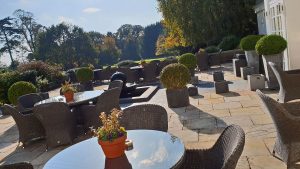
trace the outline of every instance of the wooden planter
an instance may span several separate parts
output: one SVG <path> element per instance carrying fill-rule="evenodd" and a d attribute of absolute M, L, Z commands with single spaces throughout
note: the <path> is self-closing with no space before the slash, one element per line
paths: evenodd
<path fill-rule="evenodd" d="M 168 105 L 170 108 L 174 108 L 185 107 L 189 105 L 189 95 L 187 87 L 186 87 L 182 89 L 167 89 L 166 92 Z"/>
<path fill-rule="evenodd" d="M 72 102 L 74 99 L 74 92 L 72 91 L 67 91 L 69 92 L 65 92 L 64 95 L 66 99 L 67 104 L 68 102 Z"/>
<path fill-rule="evenodd" d="M 103 141 L 99 140 L 98 142 L 100 146 L 101 146 L 104 153 L 107 158 L 115 158 L 119 157 L 123 155 L 125 150 L 125 140 L 127 139 L 127 135 L 125 135 L 112 141 Z"/>

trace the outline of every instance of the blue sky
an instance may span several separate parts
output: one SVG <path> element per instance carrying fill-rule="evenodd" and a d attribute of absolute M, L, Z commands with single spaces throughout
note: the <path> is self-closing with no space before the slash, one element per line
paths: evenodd
<path fill-rule="evenodd" d="M 136 24 L 144 26 L 154 23 L 161 20 L 161 14 L 157 10 L 157 0 L 0 0 L 1 4 L 0 9 L 0 14 L 1 18 L 12 15 L 13 12 L 17 9 L 22 9 L 34 13 L 37 22 L 43 24 L 41 25 L 49 26 L 53 24 L 57 24 L 63 21 L 69 22 L 84 28 L 84 30 L 89 31 L 94 30 L 105 34 L 108 31 L 115 32 L 123 24 Z"/>
<path fill-rule="evenodd" d="M 109 31 L 112 32 L 116 32 L 119 27 L 124 24 L 129 24 L 146 26 L 161 20 L 163 18 L 157 9 L 157 0 L 0 0 L 0 19 L 4 18 L 8 16 L 12 16 L 13 12 L 17 9 L 22 9 L 26 11 L 32 12 L 35 16 L 37 22 L 45 26 L 48 26 L 62 22 L 67 22 L 81 27 L 86 31 L 96 31 L 105 34 Z M 1 57 L 0 63 L 9 64 L 10 61 L 7 55 Z"/>

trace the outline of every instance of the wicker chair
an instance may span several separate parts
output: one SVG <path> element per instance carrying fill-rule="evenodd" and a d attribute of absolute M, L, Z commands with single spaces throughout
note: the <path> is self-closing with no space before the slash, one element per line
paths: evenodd
<path fill-rule="evenodd" d="M 146 64 L 144 67 L 144 72 L 143 70 L 144 74 L 143 72 L 144 76 L 144 82 L 156 82 L 158 80 L 157 77 L 157 72 L 156 74 L 158 67 L 156 63 L 148 63 L 150 64 Z"/>
<path fill-rule="evenodd" d="M 283 71 L 282 68 L 271 62 L 269 62 L 269 64 L 273 71 L 279 83 L 280 87 L 279 95 L 278 98 L 279 102 L 283 103 L 296 99 L 300 99 L 300 84 L 299 86 L 300 78 L 300 70 Z"/>
<path fill-rule="evenodd" d="M 167 132 L 168 128 L 168 118 L 166 110 L 162 106 L 150 104 L 145 104 L 141 105 L 138 105 L 129 107 L 124 109 L 122 117 L 120 121 L 120 124 L 126 128 L 127 130 L 142 129 L 146 129 L 162 131 Z"/>
<path fill-rule="evenodd" d="M 19 97 L 18 100 L 18 106 L 17 106 L 19 110 L 20 111 L 22 112 L 28 109 L 32 109 L 34 106 L 34 104 L 44 99 L 40 96 L 40 94 L 38 93 L 29 93 L 31 94 L 27 94 Z"/>
<path fill-rule="evenodd" d="M 122 89 L 123 87 L 123 81 L 119 80 L 113 80 L 115 81 L 111 81 L 108 87 L 108 91 L 110 89 L 116 88 L 118 88 Z"/>
<path fill-rule="evenodd" d="M 40 139 L 45 137 L 45 132 L 43 127 L 39 120 L 31 113 L 32 114 L 27 114 L 25 115 L 19 112 L 18 110 L 11 106 L 6 104 L 7 105 L 4 105 L 2 110 L 6 113 L 12 116 L 15 121 L 18 128 L 19 134 L 19 142 L 23 142 L 23 146 L 25 146 L 30 142 L 35 140 Z"/>
<path fill-rule="evenodd" d="M 230 125 L 224 130 L 212 148 L 203 150 L 199 149 L 186 150 L 186 153 L 182 169 L 235 169 L 238 161 L 242 153 L 244 147 L 245 141 L 245 134 L 242 128 L 236 125 Z"/>
<path fill-rule="evenodd" d="M 41 104 L 34 107 L 33 112 L 36 117 L 40 120 L 42 124 L 45 129 L 46 135 L 46 142 L 47 148 L 50 147 L 54 147 L 70 143 L 72 143 L 76 135 L 76 122 L 74 114 L 71 111 L 67 104 L 62 102 L 55 102 L 51 103 Z"/>
<path fill-rule="evenodd" d="M 108 90 L 103 93 L 99 96 L 97 100 L 96 105 L 83 105 L 79 107 L 80 111 L 82 114 L 84 125 L 85 132 L 86 131 L 88 131 L 90 127 L 92 127 L 96 128 L 101 126 L 101 122 L 99 118 L 100 113 L 103 112 L 109 113 L 112 109 L 117 108 L 115 109 L 120 109 L 119 100 L 120 95 L 121 91 L 121 88 L 114 88 L 109 90 Z"/>
<path fill-rule="evenodd" d="M 43 92 L 41 93 L 38 94 L 42 97 L 43 101 L 44 100 L 49 98 L 49 93 L 47 92 Z"/>
<path fill-rule="evenodd" d="M 34 169 L 32 165 L 30 163 L 26 162 L 19 162 L 21 163 L 9 164 L 2 165 L 1 164 L 0 169 Z"/>
<path fill-rule="evenodd" d="M 300 160 L 300 116 L 295 116 L 294 114 L 287 112 L 289 111 L 282 106 L 282 105 L 266 95 L 261 92 L 262 91 L 257 90 L 256 92 L 261 99 L 264 107 L 265 107 L 271 116 L 274 122 L 277 132 L 277 136 L 274 147 L 273 151 L 273 155 L 274 157 L 276 152 L 282 160 L 286 163 L 288 168 Z"/>

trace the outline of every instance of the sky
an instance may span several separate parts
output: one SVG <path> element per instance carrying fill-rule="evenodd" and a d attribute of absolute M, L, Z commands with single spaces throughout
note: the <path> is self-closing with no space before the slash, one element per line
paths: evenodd
<path fill-rule="evenodd" d="M 126 24 L 140 25 L 145 26 L 156 22 L 162 19 L 161 13 L 158 12 L 157 0 L 0 0 L 0 19 L 4 18 L 8 16 L 12 16 L 12 13 L 17 9 L 22 9 L 33 13 L 37 22 L 45 26 L 66 22 L 82 27 L 86 31 L 96 31 L 105 34 L 109 31 L 112 32 L 116 32 L 121 25 Z M 1 58 L 1 62 L 7 62 L 7 57 Z"/>

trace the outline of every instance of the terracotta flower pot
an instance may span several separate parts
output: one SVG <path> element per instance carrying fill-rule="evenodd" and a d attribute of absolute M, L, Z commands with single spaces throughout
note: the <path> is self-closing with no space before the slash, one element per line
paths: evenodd
<path fill-rule="evenodd" d="M 70 102 L 74 100 L 74 92 L 70 91 L 66 92 L 65 91 L 64 95 L 66 99 L 66 102 Z"/>
<path fill-rule="evenodd" d="M 119 157 L 123 155 L 125 150 L 125 141 L 127 138 L 127 136 L 125 135 L 123 136 L 118 138 L 112 141 L 103 141 L 99 140 L 98 142 L 100 146 L 101 146 L 104 153 L 107 158 L 115 158 Z"/>

